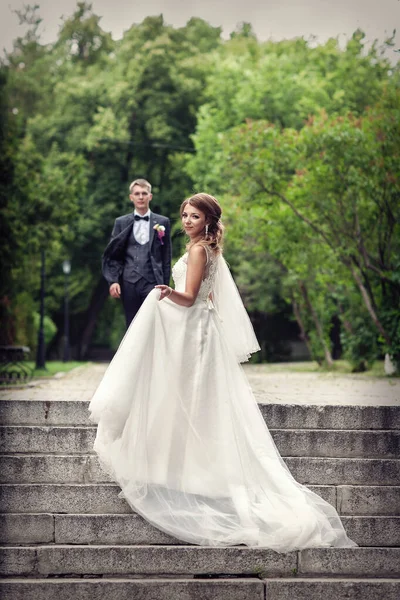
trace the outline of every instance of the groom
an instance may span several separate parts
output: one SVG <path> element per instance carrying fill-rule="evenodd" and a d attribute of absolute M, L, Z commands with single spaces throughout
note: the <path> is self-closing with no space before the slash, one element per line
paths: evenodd
<path fill-rule="evenodd" d="M 102 267 L 103 275 L 108 282 L 110 295 L 114 298 L 122 298 L 127 329 L 149 292 L 158 284 L 169 284 L 171 269 L 171 253 L 170 220 L 165 217 L 150 211 L 149 206 L 152 196 L 150 183 L 144 179 L 137 179 L 129 186 L 130 198 L 134 206 L 134 213 L 116 218 L 110 241 L 103 254 Z"/>

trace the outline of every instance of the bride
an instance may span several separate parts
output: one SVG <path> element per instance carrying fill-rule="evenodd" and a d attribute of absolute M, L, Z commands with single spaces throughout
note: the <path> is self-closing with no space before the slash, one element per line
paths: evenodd
<path fill-rule="evenodd" d="M 328 503 L 304 486 L 296 482 L 280 456 L 258 407 L 240 363 L 259 349 L 251 324 L 222 254 L 223 226 L 220 219 L 221 209 L 216 199 L 201 192 L 184 201 L 180 212 L 183 226 L 190 239 L 186 252 L 173 268 L 174 290 L 165 285 L 158 285 L 148 296 L 127 332 L 90 404 L 91 419 L 99 425 L 94 447 L 102 464 L 122 489 L 122 495 L 134 510 L 159 529 L 189 543 L 213 546 L 244 544 L 282 552 L 315 547 L 348 547 L 357 546 L 347 536 L 336 510 Z"/>

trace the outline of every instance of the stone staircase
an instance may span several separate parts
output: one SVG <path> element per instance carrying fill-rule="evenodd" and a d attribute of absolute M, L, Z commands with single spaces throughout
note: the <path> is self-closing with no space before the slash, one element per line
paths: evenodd
<path fill-rule="evenodd" d="M 307 485 L 337 507 L 349 534 L 361 547 L 353 549 L 315 549 L 283 554 L 240 546 L 227 548 L 205 548 L 184 544 L 151 527 L 118 497 L 119 489 L 102 471 L 95 456 L 91 452 L 96 429 L 88 422 L 87 401 L 0 400 L 1 502 L 1 536 L 0 597 L 4 600 L 187 600 L 329 600 L 333 599 L 396 600 L 400 594 L 400 406 L 315 406 L 271 404 L 260 406 L 279 449 L 297 480 Z"/>

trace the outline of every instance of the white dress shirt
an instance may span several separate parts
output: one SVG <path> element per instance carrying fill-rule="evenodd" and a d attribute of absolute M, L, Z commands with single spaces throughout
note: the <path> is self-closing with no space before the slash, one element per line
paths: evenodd
<path fill-rule="evenodd" d="M 143 215 L 140 215 L 135 209 L 133 214 L 141 217 L 148 216 L 149 220 L 148 221 L 144 220 L 135 220 L 133 226 L 133 230 L 134 236 L 138 243 L 142 245 L 149 242 L 150 234 L 150 216 L 151 212 L 150 209 Z"/>

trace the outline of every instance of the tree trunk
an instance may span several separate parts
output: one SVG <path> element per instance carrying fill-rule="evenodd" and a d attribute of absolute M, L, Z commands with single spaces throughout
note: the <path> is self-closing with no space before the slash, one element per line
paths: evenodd
<path fill-rule="evenodd" d="M 341 303 L 339 301 L 337 304 L 341 318 L 340 320 L 343 325 L 345 329 L 349 334 L 354 335 L 354 331 L 352 325 L 349 320 L 345 317 L 345 312 L 343 307 Z"/>
<path fill-rule="evenodd" d="M 388 346 L 391 346 L 391 341 L 389 336 L 385 330 L 378 317 L 373 307 L 371 300 L 359 274 L 355 268 L 351 265 L 349 265 L 354 279 L 356 283 L 360 290 L 363 299 L 367 309 L 374 323 L 378 330 L 381 334 Z"/>
<path fill-rule="evenodd" d="M 307 290 L 304 284 L 300 282 L 300 289 L 307 306 L 310 311 L 313 320 L 316 328 L 317 333 L 323 348 L 326 362 L 329 367 L 333 366 L 334 362 L 330 351 L 324 339 L 323 329 L 316 312 L 308 296 Z"/>
<path fill-rule="evenodd" d="M 108 297 L 109 291 L 107 283 L 103 278 L 100 279 L 92 295 L 91 301 L 86 313 L 85 323 L 86 324 L 78 341 L 78 349 L 79 359 L 82 360 L 86 357 L 94 331 L 98 316 Z"/>
<path fill-rule="evenodd" d="M 305 343 L 311 358 L 312 356 L 312 351 L 310 341 L 304 325 L 299 306 L 294 297 L 292 297 L 292 305 L 293 311 L 301 333 L 300 337 Z"/>

